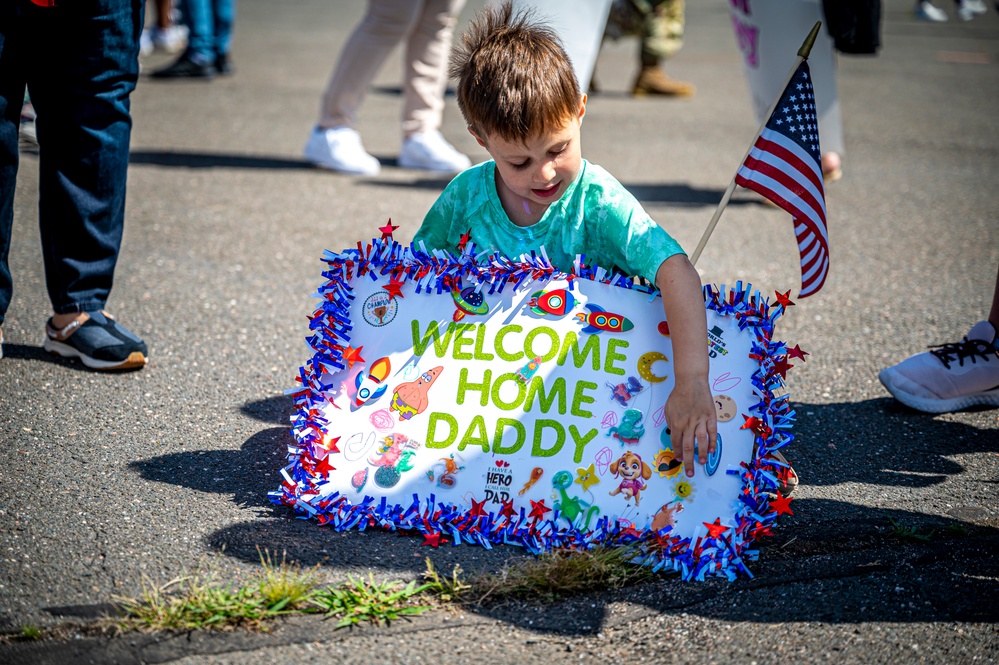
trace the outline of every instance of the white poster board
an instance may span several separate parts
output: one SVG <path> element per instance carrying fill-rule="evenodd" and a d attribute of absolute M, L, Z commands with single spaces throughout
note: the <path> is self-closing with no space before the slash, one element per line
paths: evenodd
<path fill-rule="evenodd" d="M 300 370 L 293 430 L 297 445 L 290 451 L 282 487 L 270 497 L 339 530 L 372 526 L 421 532 L 435 546 L 442 542 L 511 543 L 536 551 L 560 547 L 637 544 L 637 562 L 679 571 L 689 578 L 744 573 L 752 540 L 767 532 L 784 503 L 769 504 L 782 469 L 768 453 L 789 442 L 792 415 L 782 388 L 788 349 L 772 339 L 773 322 L 783 311 L 747 288 L 706 290 L 710 383 L 718 410 L 717 451 L 689 479 L 674 458 L 663 409 L 674 382 L 670 334 L 658 293 L 615 275 L 580 265 L 571 275 L 559 272 L 540 258 L 473 260 L 472 255 L 428 254 L 390 242 L 373 241 L 367 248 L 327 254 L 326 284 L 316 294 L 321 303 L 313 314 L 309 342 L 316 355 Z"/>
<path fill-rule="evenodd" d="M 538 17 L 559 35 L 566 53 L 573 65 L 581 92 L 587 91 L 594 70 L 612 0 L 514 0 L 514 8 L 532 8 Z"/>
<path fill-rule="evenodd" d="M 813 81 L 822 153 L 833 152 L 843 155 L 845 150 L 840 106 L 837 89 L 835 57 L 832 40 L 824 24 L 824 18 L 819 0 L 732 0 L 729 5 L 736 40 L 742 54 L 744 67 L 752 99 L 752 104 L 758 124 L 762 124 L 766 112 L 778 96 L 800 48 L 816 21 L 823 21 L 823 27 L 816 40 L 808 60 Z"/>

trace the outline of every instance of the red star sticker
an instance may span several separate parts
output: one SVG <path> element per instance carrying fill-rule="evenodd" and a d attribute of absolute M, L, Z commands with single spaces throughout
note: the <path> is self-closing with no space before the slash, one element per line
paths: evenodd
<path fill-rule="evenodd" d="M 327 456 L 320 460 L 316 463 L 314 469 L 316 474 L 320 474 L 327 477 L 330 472 L 335 469 L 330 464 L 329 456 Z"/>
<path fill-rule="evenodd" d="M 709 533 L 709 537 L 716 539 L 720 537 L 730 527 L 720 524 L 720 518 L 716 518 L 713 524 L 705 522 L 703 523 L 707 528 Z"/>
<path fill-rule="evenodd" d="M 341 437 L 333 437 L 329 434 L 324 436 L 324 437 L 320 445 L 322 448 L 328 452 L 335 453 L 341 452 L 336 445 Z"/>
<path fill-rule="evenodd" d="M 363 346 L 355 348 L 349 345 L 343 353 L 343 358 L 348 364 L 348 369 L 352 369 L 354 363 L 359 362 L 366 362 L 361 355 L 361 353 Z"/>
<path fill-rule="evenodd" d="M 778 304 L 786 308 L 795 305 L 789 298 L 790 290 L 782 294 L 775 291 L 776 296 Z"/>
<path fill-rule="evenodd" d="M 512 499 L 507 501 L 503 502 L 503 506 L 499 513 L 503 517 L 511 518 L 515 513 Z"/>
<path fill-rule="evenodd" d="M 754 431 L 758 431 L 763 422 L 759 418 L 747 416 L 744 413 L 743 416 L 745 419 L 745 423 L 739 429 L 749 429 Z"/>
<path fill-rule="evenodd" d="M 390 299 L 397 297 L 404 298 L 403 294 L 400 292 L 403 285 L 403 282 L 393 277 L 387 285 L 380 287 L 388 292 Z"/>
<path fill-rule="evenodd" d="M 805 361 L 805 356 L 810 354 L 800 349 L 799 345 L 796 344 L 794 348 L 788 350 L 787 355 L 788 358 L 796 358 Z"/>
<path fill-rule="evenodd" d="M 789 364 L 785 358 L 782 358 L 774 362 L 774 371 L 779 374 L 780 374 L 782 378 L 786 378 L 786 373 L 794 366 Z"/>
<path fill-rule="evenodd" d="M 535 519 L 542 519 L 545 513 L 551 511 L 551 508 L 546 507 L 543 498 L 540 502 L 530 501 L 532 507 L 529 516 Z"/>
<path fill-rule="evenodd" d="M 434 532 L 432 533 L 424 534 L 424 541 L 420 546 L 424 546 L 428 545 L 432 547 L 437 548 L 441 541 L 441 532 Z"/>
<path fill-rule="evenodd" d="M 383 240 L 387 239 L 394 240 L 392 235 L 395 230 L 400 226 L 391 224 L 391 218 L 389 218 L 386 225 L 377 229 L 381 232 L 381 239 Z"/>
<path fill-rule="evenodd" d="M 463 234 L 460 239 L 458 244 L 458 248 L 463 251 L 468 243 L 471 239 L 471 229 Z"/>
<path fill-rule="evenodd" d="M 777 498 L 770 501 L 770 505 L 774 510 L 770 512 L 776 512 L 778 516 L 785 513 L 792 515 L 794 514 L 789 505 L 793 498 L 788 496 L 788 497 L 783 496 L 778 490 L 776 493 Z"/>
<path fill-rule="evenodd" d="M 630 525 L 626 528 L 621 530 L 619 534 L 621 536 L 626 536 L 638 538 L 640 536 L 640 532 L 632 525 Z"/>
<path fill-rule="evenodd" d="M 475 518 L 483 516 L 487 514 L 483 507 L 486 501 L 476 502 L 473 498 L 471 501 L 472 507 L 468 514 L 472 517 Z"/>

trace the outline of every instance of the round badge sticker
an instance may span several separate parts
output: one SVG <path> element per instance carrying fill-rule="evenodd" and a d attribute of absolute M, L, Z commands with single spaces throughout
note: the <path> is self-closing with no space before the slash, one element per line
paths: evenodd
<path fill-rule="evenodd" d="M 363 304 L 361 314 L 366 323 L 375 327 L 381 327 L 391 323 L 394 319 L 398 311 L 398 303 L 388 292 L 376 292 L 367 297 Z"/>

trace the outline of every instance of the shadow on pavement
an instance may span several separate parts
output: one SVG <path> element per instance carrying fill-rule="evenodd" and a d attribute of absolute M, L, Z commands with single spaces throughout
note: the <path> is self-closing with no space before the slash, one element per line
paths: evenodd
<path fill-rule="evenodd" d="M 705 188 L 693 187 L 685 183 L 665 183 L 655 184 L 645 183 L 637 184 L 622 183 L 629 192 L 642 203 L 657 203 L 673 205 L 681 207 L 715 207 L 721 201 L 725 189 Z M 733 197 L 728 205 L 733 206 L 756 205 L 766 205 L 758 198 Z"/>
<path fill-rule="evenodd" d="M 269 397 L 246 403 L 239 408 L 243 414 L 262 422 L 283 425 L 287 424 L 290 428 L 290 417 L 294 412 L 294 400 L 288 395 L 274 395 Z"/>
<path fill-rule="evenodd" d="M 792 461 L 804 484 L 826 486 L 851 482 L 918 488 L 940 484 L 949 477 L 963 473 L 964 466 L 950 458 L 955 455 L 996 452 L 995 433 L 912 410 L 887 397 L 857 402 L 822 404 L 791 403 L 797 415 L 795 438 L 786 455 Z"/>
<path fill-rule="evenodd" d="M 143 479 L 186 487 L 205 493 L 231 495 L 234 502 L 241 507 L 253 507 L 268 509 L 272 506 L 267 497 L 267 492 L 277 488 L 282 480 L 278 470 L 284 465 L 287 446 L 293 442 L 287 427 L 265 429 L 255 434 L 238 450 L 207 450 L 172 453 L 129 463 L 130 467 L 138 472 Z M 274 514 L 273 510 L 264 510 L 265 514 Z M 279 514 L 286 513 L 281 508 Z"/>
<path fill-rule="evenodd" d="M 209 168 L 230 168 L 280 170 L 310 170 L 316 167 L 303 159 L 291 159 L 283 157 L 244 155 L 233 154 L 188 152 L 165 150 L 137 150 L 130 153 L 129 160 L 130 165 L 148 165 L 204 169 Z"/>
<path fill-rule="evenodd" d="M 729 621 L 771 622 L 812 621 L 839 623 L 953 621 L 999 622 L 999 608 L 981 599 L 999 596 L 999 561 L 989 554 L 999 548 L 999 530 L 990 524 L 970 523 L 988 513 L 969 505 L 951 513 L 956 519 L 898 507 L 883 508 L 827 498 L 807 497 L 807 487 L 851 482 L 921 488 L 964 473 L 964 467 L 949 456 L 991 452 L 990 432 L 912 412 L 886 398 L 855 403 L 793 405 L 800 420 L 791 454 L 802 479 L 802 489 L 791 506 L 795 514 L 781 518 L 775 537 L 760 542 L 760 560 L 749 565 L 756 578 L 687 585 L 671 574 L 633 588 L 584 595 L 542 607 L 541 599 L 473 610 L 531 630 L 581 636 L 599 631 L 611 603 L 625 601 L 655 612 L 686 612 Z M 418 578 L 428 556 L 438 570 L 448 572 L 459 564 L 466 573 L 500 571 L 504 565 L 531 556 L 515 546 L 425 548 L 420 534 L 396 534 L 379 530 L 339 532 L 296 517 L 291 510 L 270 504 L 265 493 L 278 487 L 286 446 L 293 441 L 287 427 L 272 427 L 252 435 L 238 451 L 198 451 L 170 454 L 130 464 L 146 479 L 189 487 L 202 492 L 231 495 L 238 505 L 261 508 L 261 518 L 232 525 L 205 536 L 207 547 L 249 564 L 259 564 L 260 550 L 287 552 L 288 558 L 305 566 L 320 565 L 338 576 L 374 568 L 389 577 Z M 290 410 L 290 401 L 282 395 L 244 404 L 242 412 L 266 423 L 283 418 Z M 854 439 L 872 442 L 862 451 L 850 446 Z"/>

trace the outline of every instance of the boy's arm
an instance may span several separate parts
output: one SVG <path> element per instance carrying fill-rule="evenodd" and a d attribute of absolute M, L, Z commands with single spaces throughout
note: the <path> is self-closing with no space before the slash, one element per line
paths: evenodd
<path fill-rule="evenodd" d="M 670 429 L 675 459 L 685 463 L 686 476 L 694 476 L 694 448 L 695 438 L 698 442 L 699 463 L 705 464 L 709 454 L 715 452 L 717 437 L 716 411 L 708 384 L 708 358 L 706 316 L 699 275 L 684 254 L 672 255 L 661 264 L 656 274 L 656 286 L 660 290 L 669 327 L 673 350 L 675 386 L 666 403 L 665 412 L 667 425 Z"/>

